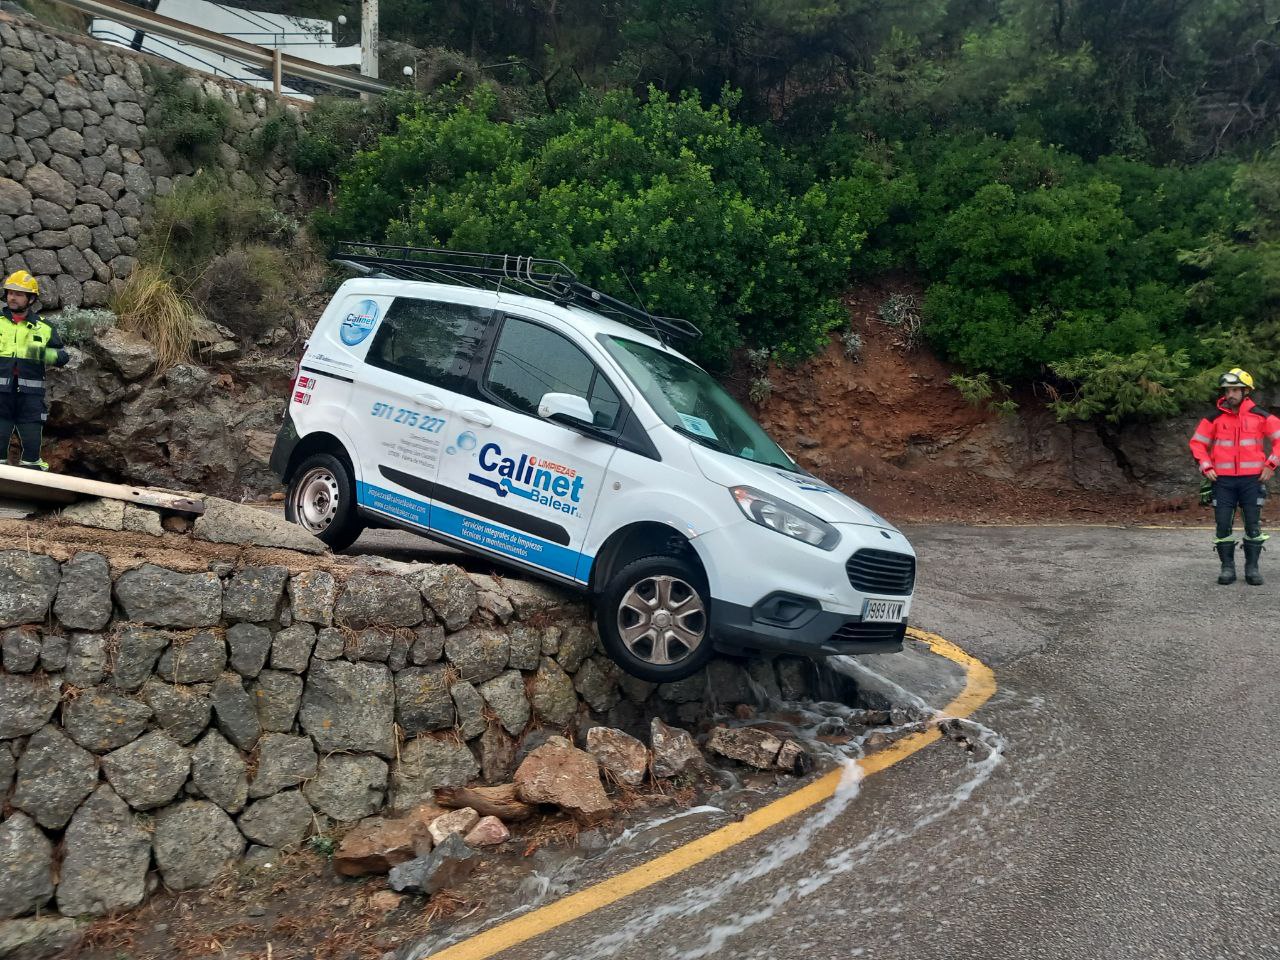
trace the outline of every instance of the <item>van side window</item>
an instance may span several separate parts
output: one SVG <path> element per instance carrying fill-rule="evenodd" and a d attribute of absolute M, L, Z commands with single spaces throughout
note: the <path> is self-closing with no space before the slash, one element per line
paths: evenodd
<path fill-rule="evenodd" d="M 471 363 L 481 343 L 491 311 L 479 307 L 405 297 L 396 297 L 376 333 L 366 358 L 366 363 L 419 381 L 452 390 L 458 390 L 469 373 Z"/>
<path fill-rule="evenodd" d="M 536 417 L 542 395 L 551 392 L 572 394 L 586 399 L 594 415 L 595 426 L 612 430 L 618 418 L 620 403 L 618 395 L 586 354 L 566 338 L 538 324 L 512 317 L 506 317 L 483 383 L 487 390 L 516 409 Z"/>

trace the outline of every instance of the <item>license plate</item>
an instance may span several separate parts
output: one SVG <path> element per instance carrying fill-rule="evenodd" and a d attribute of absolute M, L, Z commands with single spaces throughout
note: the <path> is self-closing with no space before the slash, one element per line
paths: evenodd
<path fill-rule="evenodd" d="M 862 617 L 862 622 L 899 622 L 902 618 L 904 602 L 900 601 L 876 600 L 865 600 Z"/>

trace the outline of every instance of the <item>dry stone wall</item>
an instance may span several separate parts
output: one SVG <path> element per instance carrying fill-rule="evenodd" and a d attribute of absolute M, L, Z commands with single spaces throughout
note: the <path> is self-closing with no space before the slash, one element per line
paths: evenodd
<path fill-rule="evenodd" d="M 41 281 L 44 308 L 105 305 L 113 286 L 132 272 L 147 205 L 154 195 L 165 195 L 195 171 L 189 159 L 164 155 L 148 132 L 148 116 L 152 100 L 143 66 L 162 62 L 83 38 L 62 35 L 34 23 L 0 19 L 0 253 L 5 273 L 26 268 Z M 284 213 L 295 208 L 299 195 L 295 172 L 275 160 L 257 166 L 244 160 L 254 133 L 270 112 L 270 96 L 193 76 L 187 81 L 231 106 L 232 124 L 218 150 L 218 161 L 237 187 L 263 193 Z"/>
<path fill-rule="evenodd" d="M 817 672 L 807 660 L 713 661 L 706 671 L 680 683 L 658 686 L 622 675 L 604 654 L 581 601 L 548 587 L 473 574 L 451 565 L 403 565 L 394 571 L 220 564 L 213 570 L 181 573 L 150 564 L 119 571 L 93 551 L 54 556 L 12 550 L 0 553 L 0 876 L 0 921 L 54 908 L 71 918 L 133 907 L 160 884 L 177 891 L 206 885 L 257 847 L 279 850 L 380 813 L 401 813 L 436 799 L 436 789 L 509 783 L 520 761 L 561 734 L 583 745 L 603 725 L 648 739 L 653 716 L 685 727 L 699 723 L 715 705 L 816 694 Z"/>

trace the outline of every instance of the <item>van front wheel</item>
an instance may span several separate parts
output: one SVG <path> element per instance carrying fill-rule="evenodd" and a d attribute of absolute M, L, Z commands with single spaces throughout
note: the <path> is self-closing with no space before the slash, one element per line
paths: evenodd
<path fill-rule="evenodd" d="M 690 676 L 702 668 L 714 653 L 709 635 L 709 593 L 701 572 L 685 561 L 670 556 L 649 556 L 630 562 L 613 576 L 599 596 L 595 615 L 604 647 L 617 664 L 634 676 L 654 683 L 671 682 Z"/>
<path fill-rule="evenodd" d="M 354 487 L 349 468 L 339 458 L 327 453 L 317 453 L 307 457 L 294 472 L 286 496 L 286 519 L 300 525 L 335 551 L 342 550 L 354 543 L 364 528 L 356 510 Z"/>

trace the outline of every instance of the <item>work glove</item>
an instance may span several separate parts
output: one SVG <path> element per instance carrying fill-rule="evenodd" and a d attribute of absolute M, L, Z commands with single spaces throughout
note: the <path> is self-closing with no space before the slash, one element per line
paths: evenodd
<path fill-rule="evenodd" d="M 1199 494 L 1199 502 L 1201 506 L 1210 506 L 1213 501 L 1213 491 L 1214 483 L 1206 478 L 1202 482 Z"/>

